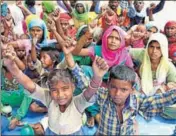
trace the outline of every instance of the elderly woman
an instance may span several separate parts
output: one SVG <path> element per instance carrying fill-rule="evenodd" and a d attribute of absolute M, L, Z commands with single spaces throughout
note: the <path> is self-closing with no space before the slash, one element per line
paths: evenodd
<path fill-rule="evenodd" d="M 172 62 L 169 61 L 168 56 L 168 43 L 167 39 L 163 34 L 159 33 L 155 33 L 150 36 L 146 49 L 130 49 L 130 53 L 131 55 L 134 59 L 139 61 L 141 65 L 140 64 L 139 70 L 139 74 L 141 78 L 141 82 L 142 88 L 143 93 L 147 95 L 147 96 L 151 96 L 159 92 L 157 91 L 164 93 L 170 89 L 168 83 L 171 83 L 176 84 L 176 69 L 172 63 Z M 163 89 L 163 88 L 167 88 L 168 89 Z"/>
<path fill-rule="evenodd" d="M 169 21 L 165 24 L 164 31 L 164 32 L 168 40 L 169 44 L 169 45 L 175 43 L 176 43 L 176 21 Z"/>

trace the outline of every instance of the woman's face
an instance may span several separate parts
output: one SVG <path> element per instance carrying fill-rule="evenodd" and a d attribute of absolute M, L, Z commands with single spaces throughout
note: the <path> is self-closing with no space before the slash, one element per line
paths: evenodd
<path fill-rule="evenodd" d="M 64 32 L 65 31 L 67 30 L 69 26 L 69 22 L 66 20 L 60 20 L 60 23 Z"/>
<path fill-rule="evenodd" d="M 34 28 L 33 26 L 30 30 L 30 36 L 31 34 L 32 38 L 37 37 L 38 38 L 38 42 L 42 40 L 43 35 L 43 31 L 40 27 L 36 26 Z"/>
<path fill-rule="evenodd" d="M 167 28 L 166 26 L 165 32 L 166 30 L 166 35 L 167 37 L 171 37 L 176 35 L 176 26 L 168 26 Z"/>
<path fill-rule="evenodd" d="M 113 30 L 111 34 L 109 36 L 107 42 L 108 49 L 113 50 L 117 50 L 120 46 L 121 39 L 120 38 L 119 33 L 115 30 Z"/>
<path fill-rule="evenodd" d="M 84 12 L 84 8 L 83 4 L 80 3 L 76 5 L 76 9 L 79 14 L 85 13 Z"/>
<path fill-rule="evenodd" d="M 157 60 L 161 59 L 162 55 L 161 48 L 160 49 L 160 45 L 157 41 L 153 41 L 151 42 L 150 43 L 148 49 L 148 54 L 150 58 L 150 60 Z"/>

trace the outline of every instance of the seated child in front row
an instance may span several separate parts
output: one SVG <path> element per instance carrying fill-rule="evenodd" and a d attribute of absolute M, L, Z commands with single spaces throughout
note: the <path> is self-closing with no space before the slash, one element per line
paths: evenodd
<path fill-rule="evenodd" d="M 137 135 L 138 133 L 138 129 L 136 119 L 135 119 L 137 115 L 138 114 L 142 115 L 146 120 L 149 120 L 156 115 L 161 113 L 163 107 L 169 106 L 175 104 L 176 102 L 176 86 L 173 90 L 173 88 L 168 91 L 164 93 L 159 93 L 155 95 L 149 97 L 144 94 L 140 94 L 140 93 L 135 91 L 134 87 L 135 83 L 135 77 L 136 75 L 134 71 L 130 68 L 126 66 L 115 66 L 111 68 L 110 72 L 110 76 L 109 80 L 107 84 L 108 88 L 97 88 L 97 103 L 100 105 L 101 117 L 100 123 L 97 132 L 98 135 Z"/>
<path fill-rule="evenodd" d="M 52 71 L 49 75 L 48 79 L 49 91 L 47 91 L 39 86 L 35 83 L 29 78 L 21 72 L 13 61 L 5 53 L 4 57 L 6 57 L 5 64 L 9 70 L 18 80 L 31 94 L 32 97 L 37 99 L 43 102 L 47 106 L 48 110 L 48 128 L 45 133 L 46 135 L 73 134 L 83 134 L 82 127 L 82 114 L 86 108 L 94 103 L 94 95 L 101 83 L 102 78 L 107 71 L 108 67 L 107 63 L 101 58 L 97 56 L 93 63 L 93 67 L 94 75 L 90 83 L 88 88 L 84 91 L 80 95 L 73 97 L 73 92 L 75 88 L 74 81 L 73 83 L 72 77 L 67 69 L 56 69 Z M 78 82 L 83 81 L 82 84 L 87 84 L 87 80 L 84 75 L 78 75 L 83 73 L 79 67 L 74 62 L 72 57 L 70 53 L 72 49 L 69 47 L 63 47 L 64 55 L 65 53 L 65 58 L 68 63 L 68 65 L 71 69 L 72 73 L 75 77 Z M 81 77 L 85 79 L 76 78 L 82 76 Z"/>

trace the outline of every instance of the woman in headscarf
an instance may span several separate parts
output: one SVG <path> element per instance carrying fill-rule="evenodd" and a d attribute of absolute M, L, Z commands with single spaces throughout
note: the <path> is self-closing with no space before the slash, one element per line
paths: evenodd
<path fill-rule="evenodd" d="M 168 43 L 167 39 L 163 34 L 159 33 L 155 33 L 150 36 L 146 49 L 130 49 L 130 53 L 133 59 L 140 61 L 141 64 L 139 70 L 139 74 L 141 78 L 142 88 L 143 91 L 147 96 L 155 94 L 157 90 L 161 87 L 162 84 L 165 84 L 169 82 L 176 82 L 176 70 L 173 64 L 169 61 L 168 56 Z"/>
<path fill-rule="evenodd" d="M 133 67 L 133 63 L 131 58 L 126 47 L 125 46 L 125 36 L 127 35 L 126 32 L 119 27 L 114 25 L 114 26 L 109 27 L 104 33 L 102 39 L 102 45 L 100 46 L 94 45 L 96 46 L 91 46 L 87 48 L 83 48 L 79 50 L 75 49 L 76 50 L 78 54 L 76 55 L 84 56 L 90 56 L 93 61 L 96 55 L 99 56 L 103 57 L 109 66 L 110 67 L 117 65 L 126 65 L 130 67 Z M 100 119 L 99 112 L 99 106 L 96 104 L 86 109 L 90 117 L 88 121 L 88 126 L 94 126 L 94 120 L 99 123 Z M 87 66 L 82 66 L 83 69 L 86 75 L 90 77 L 93 75 L 93 71 L 92 71 L 91 67 Z M 104 77 L 104 81 L 107 81 L 108 79 L 108 72 Z M 72 52 L 73 54 L 76 52 Z"/>
<path fill-rule="evenodd" d="M 52 2 L 54 1 L 42 1 L 43 14 L 42 12 L 41 17 L 45 22 L 46 24 L 47 16 L 51 16 L 49 15 L 54 12 L 56 8 L 54 3 Z"/>
<path fill-rule="evenodd" d="M 176 21 L 169 21 L 165 24 L 164 31 L 164 32 L 168 40 L 169 44 L 169 45 L 173 43 L 176 43 Z"/>
<path fill-rule="evenodd" d="M 77 1 L 74 8 L 72 12 L 72 16 L 74 21 L 74 24 L 77 29 L 81 26 L 87 24 L 88 24 L 88 13 L 89 11 L 88 6 L 86 6 L 83 2 L 79 1 Z"/>
<path fill-rule="evenodd" d="M 148 96 L 151 96 L 157 93 L 165 93 L 165 91 L 169 91 L 171 89 L 170 87 L 170 83 L 176 85 L 176 69 L 172 63 L 168 58 L 168 41 L 165 35 L 164 35 L 160 33 L 155 33 L 150 36 L 146 49 L 130 49 L 130 53 L 134 59 L 140 61 L 141 64 L 139 68 L 139 74 L 141 78 L 141 84 L 143 93 Z M 172 115 L 174 114 L 166 114 L 172 118 L 176 118 Z M 174 105 L 169 109 L 173 109 L 172 110 L 176 107 L 176 105 Z M 176 113 L 176 108 L 175 111 Z"/>
<path fill-rule="evenodd" d="M 60 22 L 62 29 L 63 30 L 65 35 L 74 39 L 76 38 L 74 38 L 76 34 L 76 30 L 75 27 L 72 27 L 69 22 L 70 22 L 71 18 L 67 13 L 60 13 L 60 18 L 59 16 Z"/>
<path fill-rule="evenodd" d="M 56 43 L 57 43 L 55 39 L 51 40 L 48 39 L 48 32 L 47 27 L 44 21 L 39 18 L 40 17 L 36 18 L 38 17 L 34 15 L 31 15 L 26 18 L 26 19 L 29 35 L 30 33 L 30 38 L 33 39 L 31 38 L 35 38 L 39 39 L 37 41 L 36 47 L 39 51 L 42 47 L 45 47 L 50 46 L 55 47 Z"/>

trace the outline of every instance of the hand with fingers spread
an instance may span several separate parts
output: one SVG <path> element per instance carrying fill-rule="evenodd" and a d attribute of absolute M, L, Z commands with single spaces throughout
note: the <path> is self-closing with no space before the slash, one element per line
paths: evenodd
<path fill-rule="evenodd" d="M 108 71 L 109 67 L 107 63 L 103 58 L 96 56 L 92 66 L 93 68 L 94 76 L 101 78 L 105 75 L 106 72 Z"/>

